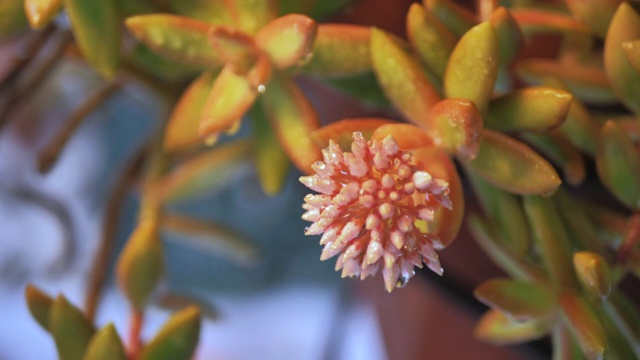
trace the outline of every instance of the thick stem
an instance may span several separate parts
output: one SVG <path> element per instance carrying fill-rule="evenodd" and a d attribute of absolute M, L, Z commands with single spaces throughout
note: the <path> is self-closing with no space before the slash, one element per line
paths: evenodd
<path fill-rule="evenodd" d="M 142 346 L 141 333 L 143 322 L 144 315 L 142 310 L 134 310 L 131 315 L 130 325 L 129 340 L 128 346 L 129 359 L 134 360 L 138 359 Z"/>

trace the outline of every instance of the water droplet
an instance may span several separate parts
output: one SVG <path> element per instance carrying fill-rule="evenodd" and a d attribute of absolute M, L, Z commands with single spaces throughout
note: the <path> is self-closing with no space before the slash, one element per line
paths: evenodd
<path fill-rule="evenodd" d="M 397 288 L 401 288 L 405 287 L 407 283 L 408 283 L 410 278 L 409 277 L 405 275 L 401 275 L 398 279 L 396 286 Z"/>
<path fill-rule="evenodd" d="M 265 93 L 266 91 L 266 86 L 263 84 L 259 84 L 256 88 L 257 92 L 261 94 Z"/>
<path fill-rule="evenodd" d="M 218 134 L 213 134 L 215 135 L 211 135 L 205 138 L 204 142 L 206 146 L 214 146 L 217 141 L 219 137 Z"/>

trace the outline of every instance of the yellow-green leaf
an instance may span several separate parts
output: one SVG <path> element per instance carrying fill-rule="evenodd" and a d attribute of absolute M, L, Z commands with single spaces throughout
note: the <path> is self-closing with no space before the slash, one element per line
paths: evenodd
<path fill-rule="evenodd" d="M 566 224 L 574 244 L 574 247 L 581 250 L 588 250 L 598 252 L 603 254 L 608 253 L 605 244 L 595 222 L 588 215 L 581 203 L 577 202 L 575 197 L 569 196 L 566 192 L 561 190 L 556 195 L 554 199 L 559 209 L 559 211 Z"/>
<path fill-rule="evenodd" d="M 496 33 L 498 43 L 499 67 L 502 68 L 506 67 L 515 57 L 524 45 L 524 36 L 519 26 L 509 10 L 503 7 L 498 7 L 493 11 L 489 20 Z"/>
<path fill-rule="evenodd" d="M 26 15 L 30 25 L 34 29 L 40 29 L 47 25 L 58 13 L 62 5 L 63 0 L 24 0 L 24 6 Z"/>
<path fill-rule="evenodd" d="M 472 13 L 458 5 L 454 2 L 449 0 L 423 0 L 423 6 L 431 12 L 454 33 L 457 37 L 461 37 L 465 33 L 477 23 L 475 16 Z"/>
<path fill-rule="evenodd" d="M 463 161 L 469 161 L 476 157 L 479 149 L 483 128 L 483 122 L 482 117 L 472 101 L 465 99 L 444 99 L 433 106 L 430 112 L 428 120 L 426 124 L 426 131 L 433 140 L 435 145 L 456 156 Z"/>
<path fill-rule="evenodd" d="M 276 19 L 272 21 L 258 32 L 255 37 L 256 44 L 267 53 L 277 68 L 284 69 L 305 61 L 311 50 L 317 31 L 317 26 L 314 20 L 303 15 L 291 14 Z"/>
<path fill-rule="evenodd" d="M 49 322 L 50 314 L 53 301 L 52 298 L 33 285 L 29 284 L 25 289 L 25 295 L 27 304 L 29 311 L 38 324 L 48 331 L 50 330 Z"/>
<path fill-rule="evenodd" d="M 480 301 L 492 308 L 503 312 L 517 320 L 524 320 L 547 317 L 553 314 L 557 306 L 553 289 L 535 283 L 519 281 L 507 279 L 493 279 L 483 283 L 474 290 L 474 296 Z"/>
<path fill-rule="evenodd" d="M 589 26 L 593 33 L 602 38 L 606 36 L 608 27 L 615 12 L 622 0 L 592 0 L 588 1 L 578 0 L 567 0 L 566 2 L 571 12 L 575 18 L 585 23 Z"/>
<path fill-rule="evenodd" d="M 234 9 L 229 4 L 227 0 L 192 0 L 188 1 L 180 0 L 164 0 L 163 3 L 166 3 L 170 9 L 179 14 L 211 24 L 220 25 L 228 25 L 233 26 L 235 21 L 234 17 L 232 13 Z"/>
<path fill-rule="evenodd" d="M 577 277 L 587 292 L 595 298 L 601 300 L 605 300 L 609 295 L 611 291 L 612 283 L 611 273 L 607 261 L 600 255 L 596 253 L 587 251 L 582 251 L 574 254 L 573 258 L 573 262 Z"/>
<path fill-rule="evenodd" d="M 163 255 L 163 246 L 158 234 L 158 219 L 150 217 L 141 220 L 134 231 L 130 236 L 119 258 L 116 266 L 117 278 L 120 287 L 128 299 L 134 309 L 139 310 L 145 306 L 151 294 L 157 286 L 163 271 L 164 262 Z"/>
<path fill-rule="evenodd" d="M 309 62 L 305 64 L 302 70 L 309 73 L 334 76 L 341 76 L 362 73 L 371 70 L 370 39 L 370 35 L 371 31 L 369 27 L 341 24 L 319 24 L 317 34 L 312 49 Z"/>
<path fill-rule="evenodd" d="M 586 171 L 585 166 L 585 160 L 583 156 L 580 152 L 569 140 L 562 132 L 555 131 L 545 134 L 536 134 L 530 133 L 522 134 L 523 139 L 528 142 L 541 153 L 545 155 L 550 161 L 556 164 L 560 167 L 567 182 L 573 185 L 579 185 L 585 178 Z"/>
<path fill-rule="evenodd" d="M 412 124 L 400 123 L 389 123 L 379 126 L 372 134 L 370 139 L 380 141 L 384 140 L 387 136 L 392 136 L 396 141 L 400 149 L 405 150 L 414 150 L 425 147 L 433 147 L 434 143 L 432 138 L 425 132 L 421 129 Z"/>
<path fill-rule="evenodd" d="M 165 324 L 156 335 L 143 349 L 139 357 L 140 360 L 190 360 L 198 343 L 200 333 L 201 319 L 200 310 L 195 306 L 189 306 L 173 315 Z"/>
<path fill-rule="evenodd" d="M 449 59 L 444 78 L 444 93 L 447 98 L 464 98 L 473 102 L 482 115 L 487 113 L 488 102 L 492 95 L 497 76 L 498 64 L 498 44 L 496 34 L 490 23 L 486 22 L 471 28 L 460 40 L 453 51 Z"/>
<path fill-rule="evenodd" d="M 255 146 L 254 155 L 254 160 L 259 179 L 263 190 L 266 194 L 272 196 L 278 194 L 282 189 L 286 180 L 290 167 L 290 162 L 288 157 L 282 148 L 273 130 L 270 126 L 261 106 L 254 106 L 254 111 L 252 112 L 253 126 L 253 137 Z"/>
<path fill-rule="evenodd" d="M 601 133 L 601 139 L 598 149 L 596 159 L 597 168 L 599 176 L 603 183 L 614 195 L 617 199 L 627 206 L 634 209 L 640 209 L 640 153 L 635 147 L 631 140 L 619 126 L 614 121 L 610 120 L 604 126 Z"/>
<path fill-rule="evenodd" d="M 627 59 L 631 65 L 636 71 L 640 73 L 640 40 L 635 40 L 631 41 L 622 42 L 622 46 L 625 53 Z"/>
<path fill-rule="evenodd" d="M 249 34 L 255 34 L 264 27 L 277 16 L 278 10 L 278 0 L 227 0 L 223 2 L 231 8 L 233 18 L 235 27 L 236 27 Z"/>
<path fill-rule="evenodd" d="M 528 9 L 513 9 L 511 12 L 514 18 L 525 35 L 529 36 L 539 34 L 550 34 L 570 32 L 589 32 L 589 30 L 584 24 L 570 16 L 544 10 Z"/>
<path fill-rule="evenodd" d="M 113 323 L 110 323 L 94 334 L 89 343 L 83 359 L 86 360 L 127 360 L 128 358 L 121 340 Z"/>
<path fill-rule="evenodd" d="M 558 298 L 566 321 L 574 336 L 577 340 L 584 354 L 587 359 L 603 359 L 607 346 L 607 341 L 605 332 L 602 323 L 594 310 L 587 301 L 572 293 L 565 293 Z"/>
<path fill-rule="evenodd" d="M 504 190 L 517 194 L 549 194 L 555 191 L 562 182 L 553 167 L 542 157 L 525 144 L 501 133 L 485 130 L 483 138 L 480 144 L 480 149 L 476 158 L 468 163 L 469 168 L 475 173 L 494 185 Z"/>
<path fill-rule="evenodd" d="M 136 15 L 125 20 L 125 24 L 132 34 L 140 41 L 157 53 L 169 59 L 182 63 L 207 68 L 220 66 L 220 58 L 209 42 L 208 33 L 211 24 L 182 16 L 168 14 Z"/>
<path fill-rule="evenodd" d="M 546 335 L 549 331 L 551 327 L 551 322 L 547 320 L 534 319 L 525 321 L 517 321 L 510 317 L 496 310 L 488 310 L 479 321 L 474 331 L 474 336 L 482 341 L 498 345 L 512 345 L 524 343 L 539 339 Z"/>
<path fill-rule="evenodd" d="M 0 36 L 10 35 L 20 31 L 28 29 L 28 23 L 27 18 L 25 15 L 24 0 L 4 0 L 0 2 Z"/>
<path fill-rule="evenodd" d="M 630 65 L 622 45 L 625 41 L 635 40 L 640 38 L 640 16 L 629 3 L 623 2 L 617 9 L 609 27 L 605 41 L 604 52 L 604 64 L 607 75 L 615 92 L 627 107 L 636 113 L 640 113 L 640 73 Z"/>
<path fill-rule="evenodd" d="M 49 321 L 49 328 L 55 342 L 58 353 L 60 359 L 69 360 L 82 360 L 90 340 L 95 331 L 93 326 L 81 311 L 74 306 L 62 295 L 58 295 L 51 306 Z"/>
<path fill-rule="evenodd" d="M 386 95 L 405 117 L 417 125 L 424 126 L 428 118 L 431 107 L 441 99 L 437 91 L 425 76 L 421 67 L 401 44 L 389 34 L 381 30 L 373 29 L 371 33 L 371 53 L 374 70 L 379 83 Z"/>
<path fill-rule="evenodd" d="M 314 131 L 311 136 L 315 143 L 321 148 L 325 148 L 329 146 L 330 139 L 334 141 L 344 150 L 348 151 L 352 142 L 354 132 L 359 132 L 363 134 L 364 138 L 369 139 L 376 130 L 380 127 L 387 124 L 394 124 L 391 120 L 379 118 L 355 118 L 353 119 L 345 119 L 329 124 Z M 416 128 L 412 128 L 415 134 Z"/>

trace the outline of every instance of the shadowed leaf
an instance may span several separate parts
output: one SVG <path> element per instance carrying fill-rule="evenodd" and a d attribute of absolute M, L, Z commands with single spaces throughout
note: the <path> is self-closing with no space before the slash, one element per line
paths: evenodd
<path fill-rule="evenodd" d="M 582 23 L 569 16 L 544 10 L 526 9 L 514 9 L 510 12 L 525 35 L 530 36 L 536 34 L 551 34 L 567 32 L 589 32 L 589 29 Z"/>
<path fill-rule="evenodd" d="M 593 33 L 602 38 L 606 36 L 608 27 L 615 12 L 622 0 L 592 0 L 588 1 L 576 0 L 567 0 L 566 2 L 571 12 L 575 18 L 583 22 L 589 26 Z"/>
<path fill-rule="evenodd" d="M 51 20 L 55 17 L 62 7 L 63 0 L 24 0 L 24 7 L 26 15 L 30 25 L 34 29 L 40 29 L 49 24 Z"/>
<path fill-rule="evenodd" d="M 411 6 L 407 15 L 407 33 L 409 40 L 420 58 L 423 62 L 434 74 L 438 79 L 442 80 L 449 57 L 455 46 L 457 38 L 433 13 L 426 11 L 420 4 L 414 3 Z"/>
<path fill-rule="evenodd" d="M 128 360 L 124 347 L 115 327 L 112 323 L 110 323 L 94 334 L 88 345 L 87 350 L 84 356 L 84 360 Z"/>
<path fill-rule="evenodd" d="M 93 326 L 80 310 L 74 306 L 62 295 L 58 295 L 53 302 L 50 312 L 49 324 L 49 328 L 56 345 L 60 359 L 71 360 L 82 360 L 89 342 L 95 331 Z"/>
<path fill-rule="evenodd" d="M 317 26 L 314 20 L 305 16 L 296 14 L 291 14 L 276 19 L 272 21 L 258 32 L 255 38 L 256 44 L 268 54 L 276 67 L 282 69 L 296 65 L 305 60 L 306 56 L 309 55 L 317 32 Z"/>
<path fill-rule="evenodd" d="M 555 312 L 557 305 L 555 299 L 555 295 L 551 289 L 539 284 L 507 279 L 493 279 L 483 283 L 474 290 L 474 296 L 480 301 L 494 309 L 503 312 L 517 320 L 526 320 L 536 318 L 542 318 L 550 316 Z"/>
<path fill-rule="evenodd" d="M 341 76 L 360 73 L 368 71 L 372 69 L 369 44 L 371 31 L 369 27 L 351 25 L 335 24 L 319 24 L 317 34 L 312 48 L 311 59 L 301 68 L 305 72 L 333 76 Z"/>
<path fill-rule="evenodd" d="M 587 359 L 603 359 L 607 346 L 606 335 L 600 320 L 595 312 L 585 300 L 571 293 L 565 293 L 558 298 L 563 311 L 564 317 L 568 324 L 571 331 L 577 340 L 583 352 Z"/>
<path fill-rule="evenodd" d="M 493 12 L 489 20 L 496 33 L 498 44 L 498 59 L 499 67 L 502 68 L 506 67 L 521 49 L 524 45 L 524 36 L 519 26 L 514 18 L 506 8 L 502 7 L 498 7 Z"/>
<path fill-rule="evenodd" d="M 562 132 L 555 131 L 545 134 L 534 134 L 530 133 L 522 134 L 523 139 L 528 142 L 542 154 L 546 156 L 550 161 L 558 165 L 562 170 L 565 180 L 572 185 L 579 185 L 584 181 L 586 172 L 585 165 L 585 160 L 582 154 L 569 140 Z"/>
<path fill-rule="evenodd" d="M 454 2 L 449 0 L 423 0 L 423 6 L 430 11 L 458 37 L 460 37 L 477 23 L 475 16 L 472 13 L 458 5 Z"/>
<path fill-rule="evenodd" d="M 25 289 L 25 296 L 29 311 L 38 324 L 48 331 L 50 331 L 49 321 L 51 309 L 53 301 L 52 298 L 33 285 L 28 285 Z"/>
<path fill-rule="evenodd" d="M 174 314 L 165 324 L 156 335 L 143 349 L 139 357 L 140 360 L 187 360 L 191 358 L 197 345 L 199 339 L 201 323 L 201 317 L 200 310 L 195 306 L 190 306 Z"/>
<path fill-rule="evenodd" d="M 517 321 L 499 311 L 493 310 L 488 310 L 479 321 L 474 331 L 474 336 L 482 341 L 498 345 L 512 345 L 524 343 L 539 339 L 546 335 L 551 327 L 550 321 L 540 320 Z"/>
<path fill-rule="evenodd" d="M 283 187 L 290 169 L 291 162 L 279 143 L 275 134 L 271 128 L 261 106 L 254 106 L 252 114 L 253 124 L 254 152 L 254 160 L 259 179 L 263 190 L 268 195 L 275 195 L 281 191 Z"/>
<path fill-rule="evenodd" d="M 428 121 L 426 125 L 426 131 L 433 140 L 434 144 L 450 153 L 455 155 L 460 159 L 464 161 L 469 161 L 476 157 L 479 149 L 483 128 L 483 120 L 474 103 L 466 99 L 444 99 L 433 106 L 430 112 Z"/>
<path fill-rule="evenodd" d="M 433 139 L 427 135 L 427 133 L 418 128 L 414 125 L 410 124 L 396 123 L 392 124 L 386 124 L 379 127 L 374 131 L 371 137 L 372 140 L 377 140 L 381 141 L 389 135 L 395 139 L 400 149 L 405 150 L 413 150 L 425 147 L 433 147 Z"/>

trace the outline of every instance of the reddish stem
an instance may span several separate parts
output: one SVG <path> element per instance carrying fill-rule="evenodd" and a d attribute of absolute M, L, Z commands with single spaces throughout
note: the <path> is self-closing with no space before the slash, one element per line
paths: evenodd
<path fill-rule="evenodd" d="M 618 262 L 621 264 L 625 264 L 634 250 L 637 244 L 640 240 L 640 213 L 636 212 L 630 217 L 623 241 L 618 251 Z"/>
<path fill-rule="evenodd" d="M 130 323 L 129 342 L 129 359 L 135 360 L 139 357 L 142 346 L 141 335 L 140 337 L 143 321 L 143 310 L 134 310 L 131 315 Z"/>

